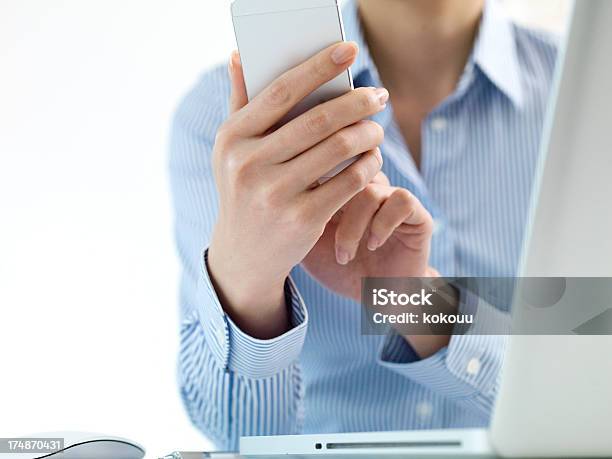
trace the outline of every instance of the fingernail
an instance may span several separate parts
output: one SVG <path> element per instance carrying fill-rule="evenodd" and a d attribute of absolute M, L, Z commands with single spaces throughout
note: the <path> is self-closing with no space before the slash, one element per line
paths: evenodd
<path fill-rule="evenodd" d="M 389 92 L 384 88 L 377 88 L 375 92 L 379 100 L 379 103 L 383 106 L 385 106 L 389 99 Z"/>
<path fill-rule="evenodd" d="M 377 249 L 379 246 L 380 241 L 379 240 L 375 235 L 370 235 L 367 243 L 368 250 L 373 251 L 377 250 Z"/>
<path fill-rule="evenodd" d="M 335 64 L 340 65 L 345 63 L 351 60 L 356 54 L 356 46 L 350 42 L 346 42 L 338 45 L 333 51 L 331 55 L 331 59 Z"/>
<path fill-rule="evenodd" d="M 338 248 L 336 250 L 336 257 L 338 264 L 343 265 L 344 265 L 348 264 L 349 260 L 349 253 L 342 249 Z"/>

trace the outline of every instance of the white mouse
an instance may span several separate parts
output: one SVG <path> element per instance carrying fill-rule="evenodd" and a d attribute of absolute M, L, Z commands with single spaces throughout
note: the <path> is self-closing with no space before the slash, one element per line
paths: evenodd
<path fill-rule="evenodd" d="M 135 442 L 127 439 L 103 434 L 79 432 L 67 431 L 69 432 L 48 432 L 41 434 L 32 434 L 22 438 L 59 438 L 64 440 L 63 449 L 55 452 L 48 453 L 20 453 L 14 455 L 15 459 L 39 459 L 43 458 L 56 459 L 142 459 L 145 454 L 145 450 L 142 446 Z M 10 454 L 7 459 L 14 457 Z"/>

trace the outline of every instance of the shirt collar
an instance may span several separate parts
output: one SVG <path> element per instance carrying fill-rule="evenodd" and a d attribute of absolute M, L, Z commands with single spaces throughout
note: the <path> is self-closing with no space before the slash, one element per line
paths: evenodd
<path fill-rule="evenodd" d="M 523 98 L 523 91 L 521 83 L 519 63 L 517 53 L 514 26 L 497 0 L 487 0 L 485 6 L 478 34 L 470 57 L 466 66 L 466 72 L 471 72 L 476 65 L 491 83 L 517 106 L 521 105 Z M 362 29 L 356 0 L 348 0 L 343 9 L 343 19 L 347 39 L 357 43 L 360 49 L 360 53 L 351 69 L 357 85 L 363 84 L 377 86 L 381 85 L 378 72 L 371 57 Z M 460 87 L 462 81 L 471 80 L 465 73 L 459 82 Z"/>
<path fill-rule="evenodd" d="M 479 32 L 473 49 L 473 60 L 490 81 L 516 105 L 520 106 L 523 100 L 523 89 L 521 83 L 520 68 L 517 53 L 515 31 L 514 26 L 502 7 L 496 0 L 488 0 L 485 6 Z"/>

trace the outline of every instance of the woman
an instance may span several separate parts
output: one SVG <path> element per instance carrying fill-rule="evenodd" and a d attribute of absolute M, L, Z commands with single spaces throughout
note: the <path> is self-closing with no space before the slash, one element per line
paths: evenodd
<path fill-rule="evenodd" d="M 343 13 L 347 37 L 356 43 L 334 45 L 282 77 L 251 102 L 247 102 L 239 56 L 231 55 L 229 73 L 222 67 L 207 73 L 181 104 L 175 119 L 171 149 L 171 168 L 179 251 L 183 265 L 180 375 L 183 399 L 194 423 L 220 447 L 234 449 L 240 436 L 324 432 L 473 427 L 487 425 L 496 392 L 504 341 L 498 336 L 402 336 L 392 331 L 386 336 L 361 336 L 359 288 L 361 277 L 443 276 L 513 276 L 517 267 L 543 119 L 556 53 L 552 39 L 513 24 L 494 0 L 360 0 L 346 4 Z M 271 129 L 302 96 L 351 66 L 357 90 L 316 108 L 277 130 Z M 350 168 L 320 187 L 311 186 L 316 179 L 345 159 L 363 154 Z"/>

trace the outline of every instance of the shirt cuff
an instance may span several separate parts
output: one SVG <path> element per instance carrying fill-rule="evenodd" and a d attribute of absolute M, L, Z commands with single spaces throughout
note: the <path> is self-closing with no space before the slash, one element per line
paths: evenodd
<path fill-rule="evenodd" d="M 477 309 L 475 327 L 465 335 L 452 335 L 448 346 L 426 359 L 421 360 L 407 340 L 393 330 L 383 342 L 379 355 L 379 364 L 416 382 L 449 399 L 464 402 L 488 418 L 491 412 L 498 386 L 499 376 L 505 350 L 506 336 L 483 334 L 489 329 L 480 329 L 493 321 L 496 325 L 505 321 L 505 314 L 490 305 L 484 303 L 472 293 L 462 290 L 460 296 L 460 311 Z"/>
<path fill-rule="evenodd" d="M 218 364 L 227 371 L 231 371 L 249 378 L 264 378 L 274 376 L 287 368 L 298 359 L 304 343 L 308 322 L 308 313 L 303 300 L 293 280 L 289 276 L 285 285 L 285 294 L 287 306 L 290 310 L 292 328 L 284 334 L 269 340 L 263 340 L 252 337 L 241 330 L 224 311 L 209 275 L 207 264 L 207 250 L 202 258 L 202 280 L 198 288 L 198 298 L 197 309 L 200 322 L 204 330 L 204 335 L 207 343 Z"/>

